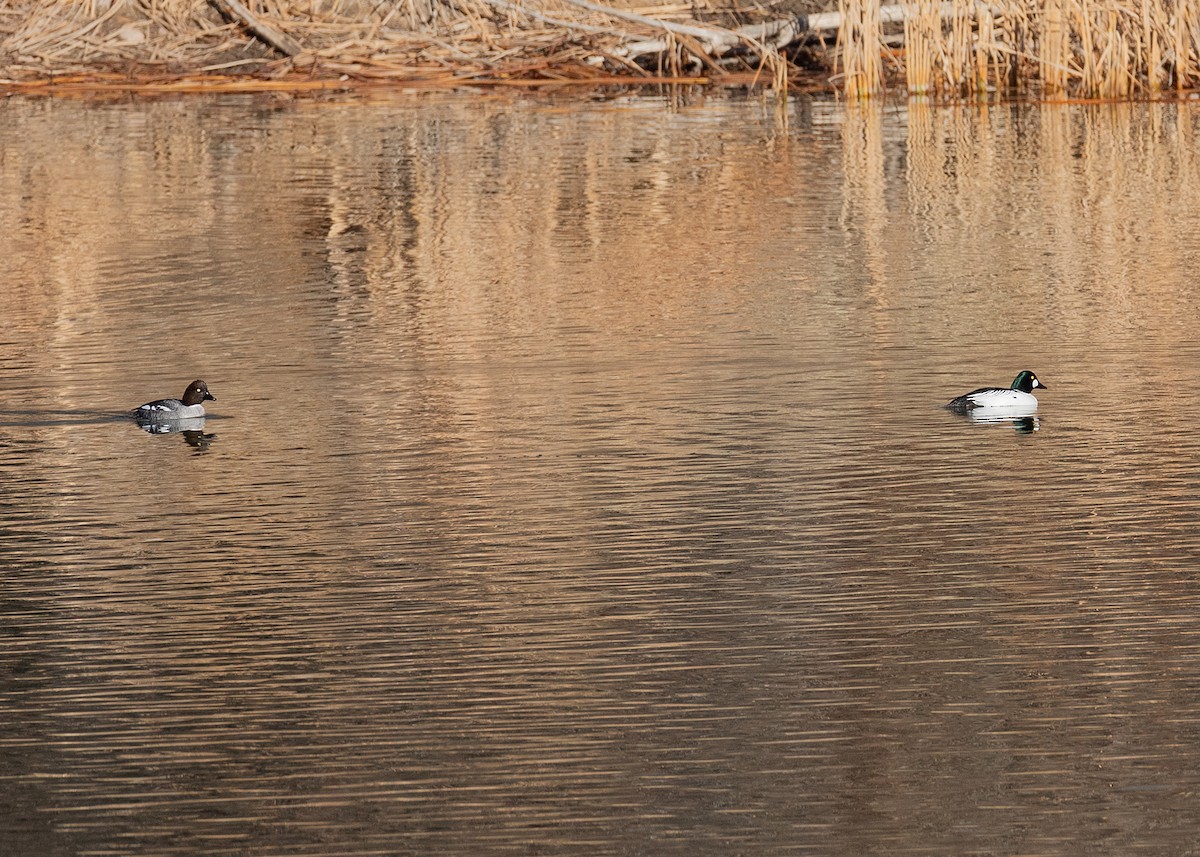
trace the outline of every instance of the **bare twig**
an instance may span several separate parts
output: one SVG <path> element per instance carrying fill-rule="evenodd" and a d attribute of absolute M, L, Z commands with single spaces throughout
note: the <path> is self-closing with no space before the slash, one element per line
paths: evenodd
<path fill-rule="evenodd" d="M 238 0 L 210 0 L 218 10 L 231 19 L 243 22 L 254 35 L 284 55 L 294 57 L 303 51 L 302 46 L 292 38 L 259 20 Z"/>

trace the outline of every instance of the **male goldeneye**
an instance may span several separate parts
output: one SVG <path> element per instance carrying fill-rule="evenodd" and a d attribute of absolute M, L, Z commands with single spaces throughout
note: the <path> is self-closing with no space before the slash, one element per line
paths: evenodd
<path fill-rule="evenodd" d="M 141 405 L 133 412 L 136 419 L 140 421 L 157 421 L 189 419 L 203 417 L 205 413 L 202 402 L 206 400 L 216 400 L 203 380 L 195 380 L 186 389 L 181 399 L 161 399 Z"/>
<path fill-rule="evenodd" d="M 1018 374 L 1009 389 L 990 387 L 980 388 L 951 400 L 945 407 L 958 413 L 971 414 L 976 411 L 1001 412 L 1017 415 L 1031 415 L 1037 410 L 1038 404 L 1037 399 L 1031 394 L 1034 388 L 1046 388 L 1031 371 L 1025 370 Z"/>

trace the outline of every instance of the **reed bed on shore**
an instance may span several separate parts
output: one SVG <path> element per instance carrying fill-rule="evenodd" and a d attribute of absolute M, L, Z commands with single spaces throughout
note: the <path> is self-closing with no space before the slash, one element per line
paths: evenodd
<path fill-rule="evenodd" d="M 779 49 L 797 34 L 784 28 L 795 20 L 771 11 L 769 5 L 736 6 L 737 0 L 698 0 L 685 4 L 670 2 L 638 7 L 625 0 L 597 3 L 590 0 L 138 0 L 65 0 L 50 3 L 19 0 L 0 5 L 0 76 L 11 83 L 100 73 L 110 81 L 113 73 L 144 79 L 204 74 L 266 78 L 308 78 L 437 83 L 489 81 L 610 82 L 616 76 L 632 80 L 731 77 L 784 87 L 799 69 Z M 745 33 L 728 28 L 749 23 Z"/>
<path fill-rule="evenodd" d="M 1200 88 L 1200 0 L 949 0 L 902 0 L 903 51 L 891 50 L 888 33 L 870 13 L 843 29 L 843 65 L 848 74 L 866 62 L 856 54 L 889 56 L 910 93 L 957 97 L 979 96 L 989 91 L 1032 90 L 1049 97 L 1116 98 L 1152 96 L 1169 89 L 1182 90 Z M 847 94 L 864 91 L 861 82 L 852 87 L 847 81 Z M 882 77 L 876 80 L 874 90 L 882 86 Z"/>
<path fill-rule="evenodd" d="M 838 0 L 836 12 L 818 13 L 807 5 L 830 0 L 697 0 L 634 6 L 635 0 L 222 0 L 11 0 L 0 5 L 0 83 L 10 86 L 92 78 L 113 87 L 122 79 L 159 87 L 181 86 L 180 79 L 210 77 L 226 90 L 242 82 L 250 90 L 290 80 L 296 88 L 325 88 L 337 80 L 439 85 L 485 82 L 519 84 L 631 81 L 747 82 L 781 91 L 813 76 L 821 62 L 849 97 L 863 97 L 900 81 L 912 93 L 956 98 L 1019 90 L 1056 97 L 1122 98 L 1200 87 L 1200 0 L 884 0 Z"/>

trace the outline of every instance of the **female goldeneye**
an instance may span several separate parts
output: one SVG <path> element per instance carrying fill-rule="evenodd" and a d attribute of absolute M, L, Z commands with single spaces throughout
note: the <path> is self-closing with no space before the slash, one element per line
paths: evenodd
<path fill-rule="evenodd" d="M 957 413 L 972 414 L 977 411 L 1010 413 L 1016 415 L 1031 415 L 1037 410 L 1038 404 L 1037 399 L 1031 394 L 1034 388 L 1046 388 L 1031 371 L 1025 370 L 1018 374 L 1009 389 L 990 387 L 980 388 L 951 400 L 945 407 Z"/>
<path fill-rule="evenodd" d="M 140 421 L 156 421 L 189 419 L 203 417 L 205 413 L 202 402 L 206 400 L 216 401 L 203 380 L 195 380 L 186 389 L 181 399 L 161 399 L 144 404 L 135 409 L 134 416 Z"/>

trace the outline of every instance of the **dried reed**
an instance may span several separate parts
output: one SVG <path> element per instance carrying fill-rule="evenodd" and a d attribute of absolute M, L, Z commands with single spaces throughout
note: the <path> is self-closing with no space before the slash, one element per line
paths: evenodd
<path fill-rule="evenodd" d="M 804 26 L 839 27 L 836 54 L 845 93 L 855 99 L 883 87 L 882 45 L 903 26 L 903 68 L 909 92 L 976 98 L 990 91 L 1022 88 L 1055 96 L 1116 98 L 1200 86 L 1200 0 L 904 0 L 881 9 L 879 0 L 838 0 L 839 12 L 797 18 L 771 11 L 772 3 L 730 7 L 737 0 L 708 0 L 631 9 L 632 0 L 279 0 L 10 0 L 0 3 L 0 83 L 117 71 L 134 80 L 161 80 L 217 71 L 256 80 L 330 80 L 344 75 L 355 80 L 415 83 L 610 81 L 612 76 L 745 79 L 783 91 L 802 74 L 787 57 L 806 37 Z M 732 9 L 738 13 L 736 30 L 711 22 Z"/>
<path fill-rule="evenodd" d="M 955 0 L 940 4 L 932 0 L 904 0 L 905 80 L 911 94 L 935 92 L 958 96 L 983 96 L 989 89 L 1038 88 L 1045 94 L 1095 98 L 1121 98 L 1139 94 L 1153 94 L 1168 86 L 1183 90 L 1200 86 L 1200 0 L 999 0 L 985 4 L 976 0 Z M 873 38 L 865 35 L 863 44 L 845 46 L 850 56 L 866 51 Z M 855 37 L 862 27 L 846 28 L 847 35 Z M 847 79 L 846 94 L 858 92 Z"/>
<path fill-rule="evenodd" d="M 838 46 L 843 78 L 843 90 L 849 99 L 861 98 L 878 91 L 882 83 L 881 55 L 882 33 L 878 0 L 839 0 L 838 7 L 843 23 L 839 31 Z"/>
<path fill-rule="evenodd" d="M 905 64 L 909 93 L 926 95 L 934 90 L 937 61 L 935 54 L 941 35 L 942 17 L 940 0 L 913 0 L 911 13 L 905 16 L 904 23 Z"/>
<path fill-rule="evenodd" d="M 746 79 L 784 91 L 796 69 L 779 49 L 798 36 L 793 19 L 761 8 L 738 12 L 739 31 L 685 18 L 718 16 L 719 8 L 701 0 L 689 5 L 663 4 L 632 10 L 630 0 L 405 0 L 383 3 L 372 0 L 154 0 L 147 2 L 10 0 L 0 6 L 0 79 L 10 83 L 75 75 L 123 72 L 136 80 L 210 72 L 237 72 L 260 79 L 333 79 L 344 75 L 356 80 L 400 82 L 544 81 L 554 83 L 588 80 L 606 84 L 616 73 L 643 81 L 661 75 L 691 81 L 700 73 L 715 78 Z"/>

